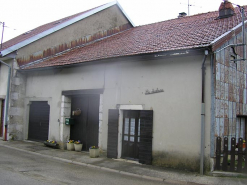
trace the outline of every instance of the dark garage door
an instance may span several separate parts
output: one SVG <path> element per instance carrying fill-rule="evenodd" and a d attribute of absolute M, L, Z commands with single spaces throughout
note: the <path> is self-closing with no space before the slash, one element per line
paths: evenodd
<path fill-rule="evenodd" d="M 33 101 L 30 106 L 29 120 L 29 124 L 28 139 L 31 140 L 40 141 L 44 141 L 48 139 L 49 126 L 49 122 L 50 106 L 49 106 L 47 101 Z"/>
<path fill-rule="evenodd" d="M 71 111 L 79 109 L 81 110 L 81 115 L 77 116 L 73 116 L 71 117 L 75 119 L 75 124 L 70 126 L 70 139 L 74 140 L 78 140 L 82 141 L 83 145 L 83 150 L 88 150 L 90 146 L 97 146 L 98 144 L 99 121 L 99 102 L 100 96 L 96 94 L 97 95 L 87 95 L 73 96 L 71 100 Z"/>
<path fill-rule="evenodd" d="M 5 100 L 0 100 L 1 101 L 2 101 L 1 113 L 0 114 L 1 118 L 0 123 L 0 137 L 4 136 L 3 135 L 3 130 L 4 116 L 4 108 Z"/>

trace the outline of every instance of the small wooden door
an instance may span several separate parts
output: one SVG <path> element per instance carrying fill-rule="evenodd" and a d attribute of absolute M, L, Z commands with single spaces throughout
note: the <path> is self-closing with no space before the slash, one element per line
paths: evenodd
<path fill-rule="evenodd" d="M 139 111 L 124 111 L 123 125 L 122 158 L 130 158 L 135 160 L 138 159 L 140 163 L 145 164 L 152 165 L 152 149 L 153 117 L 153 110 L 141 110 Z M 117 158 L 118 154 L 117 149 L 118 151 L 118 133 L 119 113 L 119 109 L 110 109 L 108 113 L 108 132 L 107 153 L 107 157 L 112 158 Z M 131 129 L 132 126 L 132 131 Z"/>
<path fill-rule="evenodd" d="M 135 159 L 139 159 L 139 152 L 140 134 L 140 115 L 139 117 L 140 111 L 124 111 L 123 126 L 122 153 L 122 157 L 125 158 Z"/>
<path fill-rule="evenodd" d="M 33 101 L 30 106 L 29 121 L 29 125 L 28 138 L 29 140 L 40 141 L 46 141 L 48 138 L 49 127 L 49 123 L 50 107 L 47 101 Z"/>

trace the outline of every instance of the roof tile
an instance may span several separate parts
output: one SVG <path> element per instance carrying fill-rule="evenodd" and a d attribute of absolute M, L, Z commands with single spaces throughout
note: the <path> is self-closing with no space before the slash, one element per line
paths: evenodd
<path fill-rule="evenodd" d="M 23 69 L 27 69 L 57 66 L 67 65 L 89 61 L 123 56 L 127 56 L 148 53 L 162 52 L 164 51 L 184 49 L 196 48 L 208 45 L 217 38 L 231 29 L 241 23 L 241 16 L 238 10 L 235 10 L 236 14 L 234 16 L 222 19 L 217 19 L 218 15 L 218 11 L 205 13 L 192 16 L 183 17 L 147 25 L 135 27 L 106 38 L 78 48 L 72 49 L 70 51 L 59 56 L 42 61 L 33 65 L 22 66 Z M 247 6 L 245 6 L 245 11 L 247 11 Z"/>

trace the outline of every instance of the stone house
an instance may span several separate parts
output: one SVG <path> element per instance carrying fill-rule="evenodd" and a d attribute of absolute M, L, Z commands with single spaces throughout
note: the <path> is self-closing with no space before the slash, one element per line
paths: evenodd
<path fill-rule="evenodd" d="M 213 169 L 215 154 L 215 141 L 217 136 L 226 137 L 242 137 L 246 139 L 247 93 L 246 75 L 247 71 L 246 56 L 246 30 L 243 35 L 241 13 L 228 2 L 223 3 L 218 11 L 211 12 L 190 16 L 180 16 L 174 19 L 142 26 L 135 26 L 121 7 L 116 1 L 79 14 L 50 23 L 29 31 L 5 43 L 1 53 L 1 60 L 12 66 L 9 106 L 8 104 L 8 120 L 2 132 L 3 139 L 10 139 L 43 141 L 47 139 L 56 140 L 62 148 L 66 148 L 65 142 L 69 139 L 80 140 L 84 143 L 83 150 L 87 150 L 91 145 L 98 145 L 102 150 L 107 151 L 108 157 L 133 159 L 145 164 L 151 164 L 192 170 L 197 172 L 200 168 Z M 3 101 L 6 97 L 7 75 L 7 67 L 1 64 L 0 97 Z M 247 11 L 245 6 L 245 18 Z"/>

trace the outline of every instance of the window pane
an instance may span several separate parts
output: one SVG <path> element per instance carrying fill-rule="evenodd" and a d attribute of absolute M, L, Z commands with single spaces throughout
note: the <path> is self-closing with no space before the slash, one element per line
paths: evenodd
<path fill-rule="evenodd" d="M 134 136 L 130 136 L 130 141 L 134 142 Z"/>
<path fill-rule="evenodd" d="M 124 128 L 125 126 L 124 134 L 128 134 L 129 132 L 129 118 L 125 118 L 125 123 Z"/>
<path fill-rule="evenodd" d="M 130 135 L 134 135 L 135 133 L 135 118 L 131 118 L 131 124 Z"/>
<path fill-rule="evenodd" d="M 128 136 L 124 136 L 124 141 L 128 141 Z"/>

